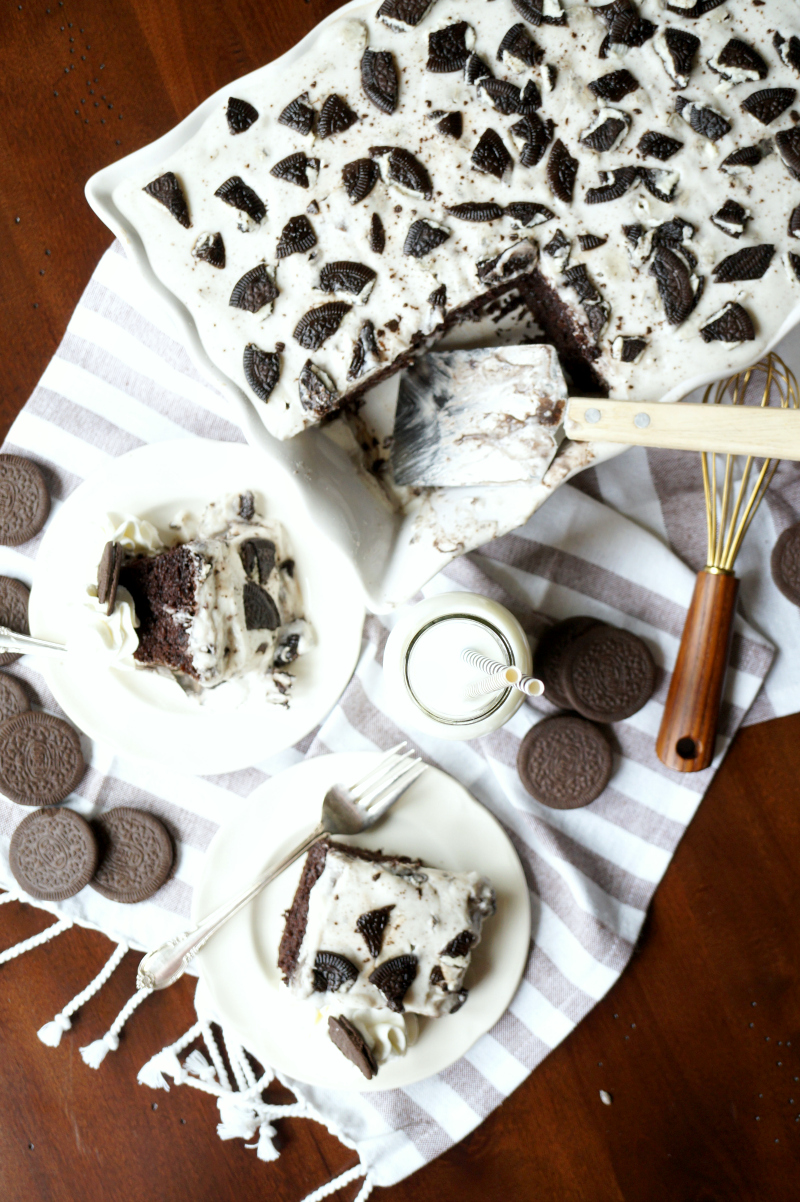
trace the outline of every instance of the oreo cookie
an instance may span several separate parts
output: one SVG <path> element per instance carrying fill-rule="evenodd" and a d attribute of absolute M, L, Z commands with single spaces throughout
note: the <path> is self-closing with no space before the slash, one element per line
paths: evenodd
<path fill-rule="evenodd" d="M 599 722 L 621 721 L 635 714 L 649 699 L 655 687 L 655 664 L 647 645 L 633 633 L 605 625 L 599 625 L 583 634 L 573 642 L 565 656 L 561 680 L 570 707 L 586 718 Z"/>
<path fill-rule="evenodd" d="M 794 604 L 800 607 L 800 523 L 797 523 L 783 531 L 776 543 L 771 556 L 771 570 L 774 583 L 782 594 Z"/>
<path fill-rule="evenodd" d="M 31 540 L 42 528 L 50 512 L 50 498 L 42 472 L 35 463 L 21 456 L 2 454 L 0 458 L 0 544 L 7 546 L 17 546 Z"/>
<path fill-rule="evenodd" d="M 334 1017 L 329 1015 L 328 1022 L 328 1030 L 329 1038 L 342 1054 L 355 1065 L 366 1079 L 371 1079 L 378 1073 L 378 1065 L 366 1041 L 357 1028 L 344 1016 Z"/>
<path fill-rule="evenodd" d="M 31 707 L 26 693 L 20 681 L 5 673 L 0 673 L 0 722 L 21 713 L 27 712 Z"/>
<path fill-rule="evenodd" d="M 100 605 L 106 605 L 106 614 L 111 615 L 114 611 L 121 568 L 123 564 L 125 556 L 124 548 L 119 544 L 112 542 L 106 542 L 98 568 L 97 579 L 97 600 Z"/>
<path fill-rule="evenodd" d="M 0 625 L 20 634 L 29 635 L 28 613 L 29 590 L 22 582 L 6 576 L 0 576 Z M 0 667 L 6 666 L 19 658 L 21 654 L 13 652 L 0 653 Z"/>
<path fill-rule="evenodd" d="M 566 655 L 573 642 L 589 630 L 602 624 L 597 619 L 587 616 L 576 616 L 557 623 L 544 632 L 536 647 L 534 655 L 534 673 L 545 685 L 544 697 L 558 707 L 564 709 L 570 708 L 570 703 L 564 691 L 562 676 Z"/>
<path fill-rule="evenodd" d="M 10 868 L 16 880 L 28 895 L 39 900 L 60 901 L 73 896 L 88 884 L 95 871 L 98 858 L 97 842 L 88 822 L 70 809 L 40 809 L 24 818 L 14 832 L 9 849 Z"/>
<path fill-rule="evenodd" d="M 0 792 L 18 804 L 29 806 L 51 806 L 63 801 L 77 786 L 86 770 L 78 733 L 71 725 L 59 718 L 43 712 L 23 712 L 0 722 Z"/>
<path fill-rule="evenodd" d="M 540 722 L 530 730 L 520 744 L 517 760 L 517 769 L 522 783 L 528 793 L 540 803 L 554 809 L 573 809 L 588 805 L 602 793 L 610 780 L 612 769 L 612 752 L 608 740 L 599 728 L 583 718 L 570 715 L 559 715 Z"/>
<path fill-rule="evenodd" d="M 100 815 L 92 824 L 99 848 L 99 857 L 96 870 L 90 883 L 93 889 L 109 900 L 131 904 L 147 900 L 163 885 L 171 870 L 174 856 L 172 842 L 164 824 L 148 812 L 129 807 L 116 807 Z"/>

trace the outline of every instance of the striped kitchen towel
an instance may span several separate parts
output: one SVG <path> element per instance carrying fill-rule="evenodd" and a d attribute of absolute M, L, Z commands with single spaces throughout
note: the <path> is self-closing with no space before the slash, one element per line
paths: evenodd
<path fill-rule="evenodd" d="M 744 556 L 744 598 L 758 616 L 761 634 L 739 617 L 726 689 L 722 734 L 715 764 L 703 773 L 678 778 L 658 762 L 653 746 L 695 576 L 674 550 L 694 564 L 704 521 L 693 457 L 634 451 L 585 474 L 561 489 L 524 527 L 453 563 L 424 589 L 425 595 L 464 589 L 493 596 L 518 615 L 533 639 L 554 619 L 588 613 L 633 630 L 647 641 L 660 669 L 655 695 L 635 717 L 614 726 L 614 774 L 610 786 L 590 807 L 575 811 L 551 811 L 529 798 L 514 768 L 520 739 L 552 707 L 543 699 L 530 699 L 502 730 L 465 745 L 400 730 L 386 695 L 381 656 L 396 615 L 368 617 L 357 672 L 336 707 L 317 729 L 294 748 L 239 772 L 194 779 L 123 757 L 98 743 L 85 749 L 90 768 L 69 804 L 89 815 L 120 804 L 134 804 L 163 817 L 176 839 L 176 874 L 148 903 L 119 907 L 90 890 L 48 908 L 59 920 L 49 931 L 57 936 L 75 922 L 101 929 L 120 947 L 103 973 L 41 1033 L 45 1042 L 57 1043 L 75 1010 L 103 983 L 127 947 L 147 948 L 185 927 L 207 846 L 234 804 L 268 778 L 309 755 L 387 747 L 405 736 L 427 760 L 451 773 L 500 819 L 519 852 L 530 888 L 533 935 L 524 979 L 505 1016 L 447 1071 L 409 1088 L 361 1095 L 318 1089 L 287 1080 L 298 1101 L 287 1109 L 262 1103 L 262 1078 L 230 1043 L 227 1069 L 208 1025 L 214 1015 L 198 990 L 198 1023 L 144 1067 L 141 1079 L 152 1086 L 187 1080 L 218 1098 L 221 1137 L 256 1135 L 261 1158 L 274 1159 L 271 1122 L 282 1113 L 317 1116 L 361 1157 L 346 1180 L 367 1174 L 360 1195 L 402 1179 L 466 1135 L 521 1082 L 611 988 L 630 959 L 651 899 L 735 731 L 755 711 L 761 718 L 800 708 L 800 687 L 785 666 L 798 651 L 797 611 L 772 621 L 771 607 L 783 603 L 769 581 L 768 556 L 777 531 L 800 516 L 797 467 L 782 468 Z M 153 317 L 149 297 L 117 245 L 99 263 L 55 357 L 11 430 L 4 450 L 31 456 L 44 468 L 56 509 L 83 478 L 112 458 L 147 442 L 176 437 L 242 440 L 221 396 L 198 372 L 179 343 Z M 8 840 L 25 811 L 0 797 L 0 882 L 10 899 L 20 895 L 8 868 Z M 0 548 L 0 572 L 29 582 L 38 539 L 20 548 Z M 34 661 L 23 658 L 11 667 L 45 709 L 59 712 Z M 114 1047 L 122 1024 L 142 998 L 137 996 L 105 1038 L 96 1060 Z M 179 1055 L 204 1037 L 210 1062 L 193 1050 L 182 1062 Z M 779 646 L 778 671 L 762 689 L 774 655 L 770 640 Z M 0 962 L 27 949 L 27 944 L 0 954 Z"/>

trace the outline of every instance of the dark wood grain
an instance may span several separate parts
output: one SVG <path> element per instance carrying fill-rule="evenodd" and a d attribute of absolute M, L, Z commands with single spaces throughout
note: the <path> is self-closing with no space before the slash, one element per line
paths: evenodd
<path fill-rule="evenodd" d="M 657 757 L 669 768 L 678 772 L 696 772 L 707 768 L 714 758 L 722 695 L 730 653 L 739 584 L 736 575 L 703 569 L 698 575 L 687 615 L 656 742 Z"/>
<path fill-rule="evenodd" d="M 744 730 L 738 737 L 656 895 L 638 953 L 617 987 L 516 1093 L 467 1140 L 414 1177 L 381 1195 L 389 1202 L 492 1202 L 496 1199 L 569 1202 L 788 1202 L 800 1194 L 800 1023 L 798 1019 L 800 808 L 797 804 L 800 716 Z M 336 5 L 335 0 L 181 0 L 39 0 L 19 5 L 9 0 L 0 7 L 0 210 L 3 226 L 0 266 L 1 419 L 5 429 L 24 402 L 55 349 L 79 294 L 111 237 L 82 200 L 83 182 L 98 168 L 163 133 L 217 87 L 284 51 Z M 153 998 L 131 1020 L 116 1052 L 95 1072 L 82 1065 L 77 1048 L 101 1035 L 133 990 L 136 957 L 131 955 L 55 1050 L 43 1047 L 34 1032 L 94 976 L 110 952 L 106 938 L 76 927 L 41 949 L 0 967 L 0 1199 L 7 1202 L 152 1202 L 163 1199 L 207 1202 L 294 1202 L 356 1159 L 320 1127 L 294 1119 L 282 1123 L 283 1149 L 279 1162 L 265 1166 L 239 1141 L 219 1142 L 213 1101 L 185 1087 L 157 1093 L 136 1084 L 136 1071 L 154 1052 L 193 1022 L 191 980 Z M 0 906 L 0 948 L 45 927 L 49 918 L 28 906 Z M 346 1202 L 357 1192 L 353 1185 L 333 1198 Z M 599 1090 L 611 1093 L 612 1105 L 602 1105 Z"/>

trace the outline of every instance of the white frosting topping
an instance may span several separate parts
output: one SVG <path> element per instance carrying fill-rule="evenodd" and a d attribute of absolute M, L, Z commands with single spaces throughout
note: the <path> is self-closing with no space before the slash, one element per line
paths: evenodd
<path fill-rule="evenodd" d="M 141 234 L 154 269 L 193 314 L 207 351 L 217 365 L 249 392 L 242 364 L 243 348 L 251 341 L 270 352 L 282 343 L 280 380 L 267 403 L 256 402 L 257 412 L 277 437 L 289 437 L 319 417 L 301 405 L 297 381 L 309 356 L 340 393 L 353 387 L 346 374 L 363 321 L 373 322 L 381 356 L 357 382 L 361 385 L 408 348 L 415 331 L 432 329 L 427 298 L 438 285 L 446 284 L 448 309 L 467 303 L 481 290 L 475 266 L 528 235 L 510 215 L 485 223 L 453 219 L 444 206 L 476 201 L 534 201 L 550 207 L 556 218 L 535 233 L 541 247 L 559 226 L 574 245 L 580 232 L 606 237 L 605 245 L 573 256 L 570 266 L 583 263 L 611 310 L 606 329 L 590 334 L 586 314 L 553 258 L 541 257 L 546 273 L 599 353 L 595 366 L 615 396 L 658 400 L 682 378 L 703 371 L 725 375 L 756 359 L 800 299 L 800 282 L 782 263 L 792 178 L 778 153 L 741 173 L 719 170 L 727 156 L 793 126 L 788 111 L 766 128 L 740 106 L 760 88 L 799 86 L 796 74 L 771 43 L 774 29 L 788 39 L 798 28 L 797 0 L 769 0 L 764 5 L 724 3 L 697 19 L 667 9 L 661 0 L 641 0 L 639 14 L 659 27 L 655 36 L 624 54 L 598 58 L 606 23 L 585 3 L 566 5 L 567 25 L 524 26 L 546 55 L 539 67 L 497 61 L 498 46 L 520 15 L 510 0 L 438 0 L 417 27 L 378 20 L 374 0 L 346 20 L 328 25 L 303 54 L 277 72 L 269 65 L 230 90 L 256 107 L 260 117 L 245 133 L 230 135 L 223 106 L 160 167 L 176 174 L 185 191 L 193 228 L 184 230 L 143 188 L 158 172 L 139 173 L 116 188 L 113 200 Z M 510 129 L 521 117 L 498 113 L 486 92 L 465 82 L 462 71 L 428 72 L 428 35 L 463 20 L 474 30 L 475 50 L 499 77 L 520 86 L 547 78 L 546 65 L 559 71 L 538 112 L 580 165 L 572 202 L 554 197 L 547 181 L 548 148 L 539 164 L 525 168 L 515 153 Z M 729 197 L 746 202 L 753 215 L 746 233 L 751 244 L 778 243 L 778 251 L 762 279 L 744 283 L 742 302 L 755 322 L 756 338 L 741 347 L 702 342 L 697 332 L 730 296 L 730 286 L 714 281 L 710 269 L 731 251 L 729 236 L 709 219 Z M 651 230 L 677 216 L 696 226 L 697 276 L 706 280 L 693 320 L 684 330 L 669 323 L 649 262 L 631 262 L 622 226 L 639 222 Z M 305 311 L 332 298 L 319 291 L 321 267 L 337 260 L 360 261 L 378 274 L 368 298 L 362 295 L 318 350 L 308 351 L 292 335 Z M 431 199 L 403 192 L 384 173 L 364 200 L 352 205 L 342 186 L 342 168 L 377 146 L 398 146 L 414 154 L 431 175 Z M 631 121 L 618 146 L 598 156 L 579 141 L 601 109 L 587 85 L 623 65 L 641 85 L 614 103 Z M 317 112 L 331 93 L 342 97 L 360 118 L 349 128 L 326 139 L 305 137 L 277 120 L 285 105 L 304 92 Z M 373 50 L 392 51 L 399 75 L 399 102 L 394 114 L 383 114 L 361 89 L 360 60 L 365 42 Z M 270 317 L 228 305 L 234 283 L 261 260 L 274 266 L 279 294 Z M 770 67 L 765 81 L 722 80 L 709 66 L 733 36 L 754 47 Z M 605 203 L 586 203 L 598 167 L 611 171 L 630 166 L 669 171 L 658 180 L 657 197 L 638 179 L 621 198 Z M 232 175 L 240 175 L 267 204 L 267 216 L 245 239 L 237 231 L 237 213 L 213 194 Z M 470 157 L 487 127 L 496 130 L 515 160 L 500 180 L 474 169 Z M 675 112 L 676 84 L 688 90 L 685 119 L 711 104 L 731 124 L 731 131 L 712 144 Z M 277 261 L 275 245 L 287 221 L 305 213 L 308 203 L 317 246 Z M 417 218 L 451 231 L 447 241 L 419 260 L 402 253 L 409 226 Z M 319 176 L 305 189 L 269 174 L 275 163 L 301 150 L 320 161 Z M 667 26 L 693 34 L 702 40 L 687 76 L 677 75 L 663 37 Z M 224 271 L 197 260 L 190 251 L 200 231 L 221 231 L 228 256 Z M 667 167 L 637 150 L 643 133 L 661 131 L 684 143 Z M 638 365 L 613 358 L 613 340 L 622 335 L 647 337 L 648 347 Z M 464 132 L 458 140 L 438 132 L 428 116 L 434 109 L 463 114 Z M 379 214 L 387 235 L 383 255 L 370 249 L 369 234 L 372 213 Z M 695 0 L 679 0 L 671 6 L 691 10 Z"/>
<path fill-rule="evenodd" d="M 118 588 L 116 606 L 111 615 L 107 614 L 107 606 L 98 603 L 96 584 L 87 588 L 87 600 L 83 605 L 71 607 L 71 622 L 67 645 L 69 651 L 85 658 L 102 660 L 114 667 L 134 667 L 133 654 L 138 646 L 137 625 L 132 599 L 125 588 Z"/>
<path fill-rule="evenodd" d="M 471 947 L 458 957 L 441 954 L 457 936 L 468 930 L 473 936 L 472 947 L 479 942 L 483 919 L 494 912 L 494 890 L 476 872 L 460 873 L 413 864 L 406 865 L 354 858 L 331 846 L 327 854 L 324 869 L 310 893 L 306 927 L 290 989 L 299 998 L 307 998 L 315 991 L 314 968 L 318 952 L 331 952 L 346 957 L 358 970 L 357 979 L 331 997 L 330 1004 L 334 1009 L 342 998 L 351 1009 L 386 1009 L 387 998 L 368 978 L 375 969 L 399 956 L 412 955 L 417 958 L 417 974 L 402 1000 L 405 1012 L 435 1016 L 450 1012 L 457 1004 L 471 956 Z M 368 944 L 356 924 L 360 915 L 391 906 L 378 959 L 371 958 Z M 430 982 L 433 970 L 440 983 Z"/>

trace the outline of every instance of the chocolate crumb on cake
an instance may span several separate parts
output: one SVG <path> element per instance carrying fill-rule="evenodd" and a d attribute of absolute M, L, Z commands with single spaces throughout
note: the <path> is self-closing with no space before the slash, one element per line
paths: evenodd
<path fill-rule="evenodd" d="M 155 171 L 117 186 L 114 200 L 140 233 L 160 276 L 194 315 L 208 353 L 247 393 L 268 430 L 281 439 L 328 419 L 456 326 L 510 292 L 524 296 L 543 339 L 554 343 L 577 387 L 657 400 L 696 370 L 728 375 L 759 355 L 800 299 L 786 211 L 795 207 L 788 190 L 800 175 L 800 126 L 796 121 L 800 52 L 800 17 L 794 0 L 735 5 L 731 0 L 647 0 L 563 6 L 551 0 L 386 0 L 378 6 L 364 3 L 324 26 L 302 54 L 276 72 L 268 65 L 224 100 L 199 131 Z M 736 299 L 753 323 L 748 345 L 706 334 L 730 299 L 725 287 L 734 279 L 747 282 Z M 341 263 L 358 263 L 368 286 L 324 300 L 329 272 Z M 747 275 L 720 271 L 732 237 L 749 242 Z M 591 299 L 574 273 L 591 253 Z M 667 242 L 658 233 L 674 223 L 693 234 Z M 618 342 L 624 329 L 641 335 L 636 352 Z M 373 332 L 374 349 L 363 355 L 365 328 Z M 441 288 L 442 305 L 426 303 Z M 553 253 L 557 229 L 564 243 Z M 625 231 L 642 230 L 634 243 Z"/>

